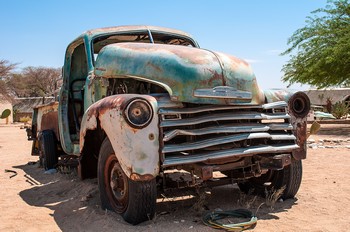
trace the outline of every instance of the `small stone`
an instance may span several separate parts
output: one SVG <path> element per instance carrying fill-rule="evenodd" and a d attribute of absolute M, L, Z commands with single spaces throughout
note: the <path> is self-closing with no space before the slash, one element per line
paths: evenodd
<path fill-rule="evenodd" d="M 181 220 L 182 223 L 186 222 L 184 221 L 186 220 Z"/>
<path fill-rule="evenodd" d="M 350 145 L 347 145 L 344 147 L 350 149 Z"/>
<path fill-rule="evenodd" d="M 313 149 L 317 149 L 318 148 L 317 144 L 311 144 L 310 143 L 309 148 Z"/>
<path fill-rule="evenodd" d="M 174 221 L 174 223 L 178 224 L 180 222 L 178 221 Z"/>
<path fill-rule="evenodd" d="M 315 143 L 315 139 L 309 139 L 308 138 L 307 143 Z"/>
<path fill-rule="evenodd" d="M 319 139 L 318 142 L 320 143 L 324 143 L 324 140 L 323 139 Z"/>
<path fill-rule="evenodd" d="M 334 146 L 325 146 L 325 148 L 335 149 L 334 148 Z"/>
<path fill-rule="evenodd" d="M 281 198 L 277 201 L 282 202 L 283 202 L 283 199 Z"/>
<path fill-rule="evenodd" d="M 190 226 L 189 229 L 192 229 L 193 227 L 194 226 Z"/>
<path fill-rule="evenodd" d="M 324 146 L 318 146 L 318 148 L 323 149 L 326 147 Z"/>

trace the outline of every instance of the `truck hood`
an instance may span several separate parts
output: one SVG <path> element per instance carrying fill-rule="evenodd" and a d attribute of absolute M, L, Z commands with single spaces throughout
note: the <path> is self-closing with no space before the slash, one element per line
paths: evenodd
<path fill-rule="evenodd" d="M 235 57 L 221 53 L 197 48 L 173 45 L 135 43 L 119 43 L 105 46 L 100 52 L 95 63 L 95 75 L 106 78 L 122 78 L 129 77 L 146 81 L 159 85 L 166 89 L 169 93 L 172 100 L 184 102 L 204 104 L 262 104 L 264 101 L 264 95 L 258 86 L 255 76 L 248 63 Z"/>

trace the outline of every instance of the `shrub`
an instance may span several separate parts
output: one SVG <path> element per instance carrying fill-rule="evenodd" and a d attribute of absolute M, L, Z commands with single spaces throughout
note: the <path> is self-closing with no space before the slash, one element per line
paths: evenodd
<path fill-rule="evenodd" d="M 28 117 L 22 117 L 18 120 L 21 122 L 25 123 L 25 124 L 32 120 L 31 118 L 27 116 Z"/>
<path fill-rule="evenodd" d="M 338 119 L 343 118 L 341 117 L 347 116 L 348 112 L 349 114 L 349 109 L 348 105 L 344 102 L 338 102 L 336 103 L 335 103 L 332 110 L 332 114 Z"/>

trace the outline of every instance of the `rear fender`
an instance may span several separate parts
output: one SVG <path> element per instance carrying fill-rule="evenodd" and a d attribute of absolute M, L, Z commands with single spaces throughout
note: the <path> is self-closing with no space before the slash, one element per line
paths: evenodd
<path fill-rule="evenodd" d="M 80 134 L 80 153 L 84 149 L 85 136 L 88 130 L 96 130 L 99 122 L 100 126 L 105 132 L 110 141 L 115 152 L 115 154 L 125 174 L 133 180 L 148 180 L 157 176 L 159 172 L 159 142 L 158 117 L 157 113 L 158 109 L 156 99 L 151 96 L 146 95 L 126 94 L 106 97 L 91 105 L 86 111 L 82 120 Z M 126 121 L 124 117 L 124 110 L 129 102 L 135 98 L 140 98 L 149 102 L 153 110 L 153 117 L 148 125 L 141 129 L 131 127 Z"/>

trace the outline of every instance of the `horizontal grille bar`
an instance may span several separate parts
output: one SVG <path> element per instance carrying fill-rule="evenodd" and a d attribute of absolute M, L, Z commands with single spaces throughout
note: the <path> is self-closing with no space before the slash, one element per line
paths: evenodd
<path fill-rule="evenodd" d="M 164 168 L 167 167 L 179 165 L 183 165 L 201 162 L 216 161 L 214 160 L 228 158 L 238 156 L 242 157 L 251 156 L 256 154 L 277 153 L 281 153 L 290 152 L 300 147 L 295 144 L 287 144 L 283 145 L 279 144 L 280 145 L 265 145 L 249 147 L 234 149 L 223 150 L 205 153 L 200 154 L 196 154 L 188 156 L 180 155 L 166 157 L 162 165 Z"/>
<path fill-rule="evenodd" d="M 234 114 L 232 113 L 222 113 L 212 114 L 201 116 L 194 118 L 190 118 L 168 121 L 163 121 L 160 123 L 160 127 L 166 127 L 185 126 L 194 125 L 207 122 L 218 121 L 241 120 L 265 120 L 286 119 L 290 119 L 289 115 L 285 113 L 277 113 L 273 114 L 252 112 L 245 113 L 247 112 L 238 112 Z"/>
<path fill-rule="evenodd" d="M 227 136 L 222 136 L 217 138 L 213 138 L 199 141 L 191 143 L 182 143 L 174 145 L 166 145 L 163 149 L 163 153 L 177 152 L 181 152 L 189 150 L 195 150 L 209 147 L 224 144 L 236 142 L 246 140 L 255 139 L 259 139 L 282 140 L 294 140 L 296 139 L 294 135 L 282 134 L 276 134 L 272 135 L 268 133 L 242 133 L 244 134 L 239 134 Z"/>
<path fill-rule="evenodd" d="M 287 107 L 287 103 L 283 101 L 279 101 L 279 102 L 270 103 L 262 105 L 258 105 L 254 106 L 250 105 L 230 106 L 212 106 L 214 105 L 208 106 L 203 106 L 195 108 L 173 108 L 169 109 L 165 108 L 160 109 L 159 112 L 161 114 L 189 114 L 206 112 L 210 111 L 227 110 L 248 109 L 265 109 L 263 110 L 275 108 L 273 109 L 278 109 Z"/>
<path fill-rule="evenodd" d="M 239 126 L 235 125 L 216 126 L 204 128 L 196 129 L 177 129 L 169 131 L 164 133 L 163 141 L 165 142 L 169 141 L 173 138 L 180 135 L 187 135 L 194 136 L 210 134 L 231 133 L 235 133 L 258 132 L 265 132 L 271 130 L 271 131 L 276 130 L 292 130 L 293 128 L 291 124 L 287 123 L 281 123 L 279 124 L 248 124 Z"/>

